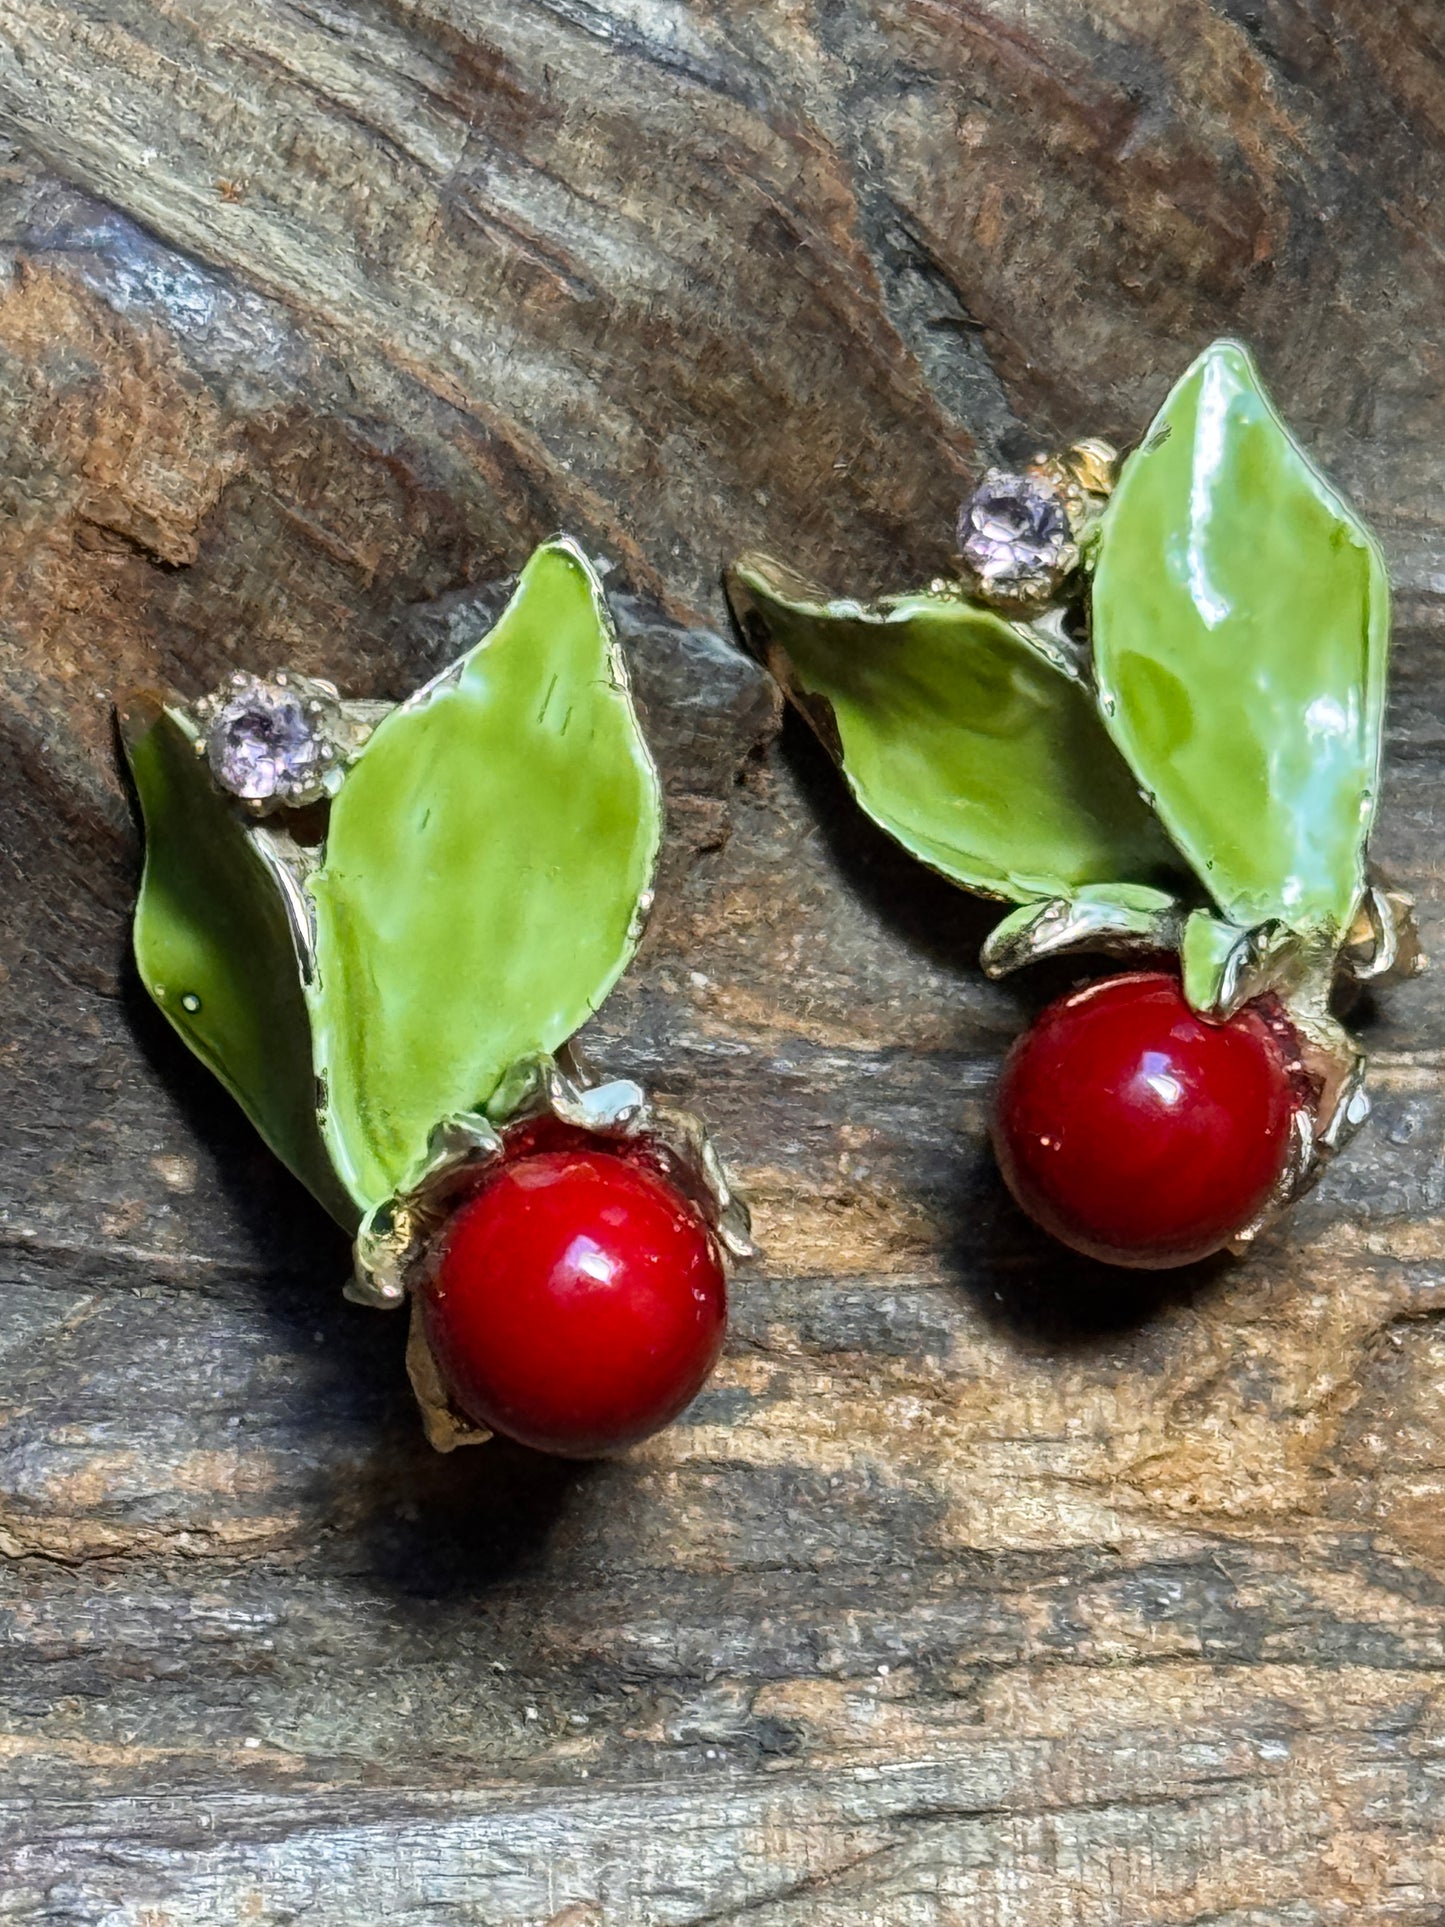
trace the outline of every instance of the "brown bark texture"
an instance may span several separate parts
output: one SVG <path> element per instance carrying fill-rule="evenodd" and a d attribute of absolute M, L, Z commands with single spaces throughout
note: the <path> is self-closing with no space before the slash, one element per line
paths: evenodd
<path fill-rule="evenodd" d="M 1251 340 L 1290 419 L 1383 534 L 1399 596 L 1381 861 L 1421 898 L 1426 946 L 1439 950 L 1445 758 L 1445 19 L 1437 0 L 4 0 L 0 10 L 0 1586 L 0 1921 L 65 1927 L 1300 1927 L 1440 1927 L 1445 1904 L 1445 969 L 1366 1010 L 1377 1114 L 1365 1137 L 1249 1262 L 1125 1291 L 1035 1237 L 1003 1198 L 984 1141 L 988 1090 L 1007 1041 L 1067 971 L 994 987 L 976 969 L 988 912 L 910 864 L 860 821 L 832 770 L 728 636 L 720 564 L 759 545 L 849 591 L 921 582 L 945 562 L 959 493 L 988 461 L 1094 432 L 1130 440 L 1194 350 L 1220 331 Z M 108 714 L 118 688 L 160 679 L 195 697 L 236 666 L 321 672 L 358 695 L 401 696 L 446 659 L 479 600 L 559 527 L 607 558 L 671 800 L 670 848 L 647 950 L 591 1030 L 593 1054 L 704 1112 L 754 1200 L 764 1260 L 739 1275 L 726 1363 L 683 1424 L 615 1464 L 568 1468 L 499 1444 L 441 1459 L 423 1441 L 403 1369 L 404 1321 L 344 1304 L 345 1245 L 151 1012 L 126 956 L 138 847 Z"/>

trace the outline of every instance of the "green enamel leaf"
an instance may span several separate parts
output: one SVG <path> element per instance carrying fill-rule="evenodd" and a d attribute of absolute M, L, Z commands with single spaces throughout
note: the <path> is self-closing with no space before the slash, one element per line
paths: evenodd
<path fill-rule="evenodd" d="M 1162 891 L 1131 885 L 1085 886 L 1072 898 L 1028 902 L 1010 913 L 992 930 L 981 948 L 979 961 L 986 975 L 997 978 L 1043 958 L 1077 952 L 1093 952 L 1135 958 L 1176 951 L 1187 913 L 1177 899 Z"/>
<path fill-rule="evenodd" d="M 270 1147 L 342 1223 L 353 1228 L 359 1216 L 335 1178 L 320 1135 L 301 959 L 284 885 L 263 841 L 214 787 L 188 720 L 154 696 L 137 693 L 120 710 L 121 733 L 146 828 L 146 856 L 134 927 L 134 952 L 144 985 L 177 1032 L 239 1102 Z"/>
<path fill-rule="evenodd" d="M 1305 933 L 1342 934 L 1362 892 L 1364 848 L 1376 797 L 1389 631 L 1389 583 L 1377 542 L 1313 466 L 1279 419 L 1245 348 L 1224 340 L 1206 349 L 1170 395 L 1141 448 L 1127 463 L 1103 521 L 1092 597 L 1096 672 L 1108 727 L 1168 828 L 1229 920 L 1248 928 L 1276 918 Z"/>
<path fill-rule="evenodd" d="M 1179 948 L 1184 995 L 1195 1010 L 1212 1014 L 1222 1013 L 1230 998 L 1232 976 L 1236 974 L 1242 947 L 1248 942 L 1249 933 L 1203 910 L 1197 910 L 1187 920 Z"/>
<path fill-rule="evenodd" d="M 599 583 L 578 548 L 558 540 L 535 553 L 499 623 L 466 657 L 379 724 L 333 803 L 323 865 L 308 883 L 315 905 L 317 973 L 310 991 L 317 1066 L 325 1085 L 324 1127 L 335 1164 L 355 1198 L 368 1209 L 395 1193 L 424 1158 L 433 1126 L 449 1115 L 482 1109 L 508 1067 L 523 1056 L 557 1049 L 598 1007 L 635 951 L 662 831 L 659 783 L 632 705 L 624 667 Z"/>
<path fill-rule="evenodd" d="M 916 856 L 959 884 L 1013 901 L 1071 896 L 1084 884 L 1161 879 L 1180 867 L 1099 721 L 1090 691 L 1036 633 L 952 596 L 912 593 L 868 608 L 851 601 L 828 601 L 770 561 L 749 557 L 733 573 L 729 582 L 739 622 L 840 762 L 850 787 L 866 812 Z"/>
<path fill-rule="evenodd" d="M 1224 1020 L 1267 989 L 1285 995 L 1298 986 L 1313 968 L 1327 987 L 1333 976 L 1333 958 L 1313 949 L 1292 927 L 1276 920 L 1244 930 L 1203 910 L 1196 910 L 1187 920 L 1179 947 L 1184 994 L 1193 1008 L 1210 1019 Z"/>

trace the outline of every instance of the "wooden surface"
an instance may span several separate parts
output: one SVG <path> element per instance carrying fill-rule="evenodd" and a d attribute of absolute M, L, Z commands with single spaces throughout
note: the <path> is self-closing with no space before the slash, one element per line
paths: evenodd
<path fill-rule="evenodd" d="M 942 560 L 960 486 L 989 455 L 1092 430 L 1130 436 L 1200 341 L 1227 327 L 1253 339 L 1291 417 L 1383 530 L 1401 593 L 1383 858 L 1422 896 L 1427 941 L 1440 951 L 1445 601 L 1445 24 L 1431 0 L 10 0 L 0 16 L 0 877 L 0 1628 L 0 1920 L 58 1927 L 804 1927 L 1437 1927 L 1445 1918 L 1445 972 L 1389 994 L 1369 1020 L 1378 1118 L 1344 1165 L 1250 1263 L 1130 1295 L 1035 1240 L 1002 1199 L 982 1139 L 989 1079 L 1029 1004 L 1063 979 L 992 988 L 974 967 L 985 913 L 892 856 L 726 640 L 716 573 L 727 553 L 759 541 L 847 587 L 921 579 Z M 669 866 L 648 951 L 595 1029 L 603 1058 L 704 1109 L 755 1197 L 766 1262 L 738 1279 L 729 1357 L 685 1424 L 617 1465 L 568 1469 L 501 1446 L 441 1460 L 423 1446 L 402 1372 L 403 1324 L 342 1303 L 343 1245 L 149 1012 L 124 957 L 137 847 L 109 736 L 112 692 L 157 675 L 195 695 L 233 664 L 321 669 L 359 693 L 400 695 L 443 659 L 480 591 L 565 525 L 693 630 L 629 609 L 627 628 L 673 797 Z"/>

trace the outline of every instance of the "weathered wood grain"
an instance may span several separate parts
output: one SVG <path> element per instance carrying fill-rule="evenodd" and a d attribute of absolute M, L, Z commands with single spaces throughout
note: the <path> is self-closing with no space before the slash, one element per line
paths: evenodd
<path fill-rule="evenodd" d="M 974 967 L 986 915 L 890 852 L 724 634 L 717 566 L 744 543 L 771 546 L 845 587 L 921 578 L 942 559 L 961 481 L 991 455 L 1091 429 L 1128 437 L 1199 340 L 1226 327 L 1250 335 L 1293 418 L 1382 528 L 1402 593 L 1382 859 L 1422 898 L 1427 945 L 1442 953 L 1445 575 L 1445 31 L 1432 0 L 665 0 L 7 0 L 0 60 L 0 848 L 0 1920 L 112 1927 L 645 1927 L 1334 1927 L 1441 1927 L 1445 1889 L 1445 973 L 1384 995 L 1369 1018 L 1378 1114 L 1367 1137 L 1249 1263 L 1129 1291 L 1035 1239 L 1001 1196 L 982 1138 L 991 1075 L 1027 1007 L 1064 979 L 989 986 Z M 620 611 L 667 778 L 674 838 L 649 947 L 594 1029 L 597 1054 L 705 1110 L 756 1198 L 765 1262 L 739 1279 L 728 1360 L 684 1424 L 614 1466 L 561 1468 L 502 1445 L 438 1460 L 422 1443 L 401 1367 L 401 1322 L 342 1304 L 343 1244 L 149 1011 L 125 960 L 136 844 L 109 733 L 113 691 L 158 676 L 194 695 L 231 667 L 293 662 L 368 694 L 400 694 L 432 669 L 533 541 L 562 525 L 619 562 Z"/>

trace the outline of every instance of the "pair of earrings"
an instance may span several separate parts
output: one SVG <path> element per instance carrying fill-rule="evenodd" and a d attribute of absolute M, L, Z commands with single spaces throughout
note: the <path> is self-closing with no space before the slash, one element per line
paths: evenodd
<path fill-rule="evenodd" d="M 1015 475 L 992 471 L 963 508 L 957 576 L 871 606 L 826 598 L 768 559 L 745 558 L 728 577 L 738 627 L 836 758 L 858 803 L 912 854 L 966 888 L 1014 905 L 983 946 L 991 976 L 1055 955 L 1095 950 L 1131 965 L 1058 999 L 1012 1049 L 1000 1085 L 993 1136 L 1004 1177 L 1023 1208 L 1071 1247 L 1114 1264 L 1164 1267 L 1243 1245 L 1301 1193 L 1367 1115 L 1363 1057 L 1336 1015 L 1348 986 L 1420 967 L 1408 900 L 1370 873 L 1365 850 L 1378 789 L 1389 621 L 1387 577 L 1377 544 L 1279 421 L 1245 349 L 1221 341 L 1195 361 L 1127 461 L 1095 441 Z M 662 836 L 661 794 L 599 580 L 581 549 L 562 538 L 536 551 L 493 630 L 399 707 L 345 701 L 330 685 L 297 675 L 240 676 L 193 708 L 146 691 L 120 705 L 121 733 L 145 822 L 147 850 L 134 936 L 141 976 L 165 1015 L 238 1100 L 269 1144 L 355 1238 L 354 1299 L 412 1310 L 408 1366 L 432 1442 L 444 1449 L 497 1431 L 543 1450 L 579 1456 L 623 1448 L 676 1418 L 708 1377 L 724 1341 L 727 1262 L 750 1254 L 748 1217 L 699 1121 L 588 1069 L 572 1040 L 622 974 L 640 941 Z"/>

